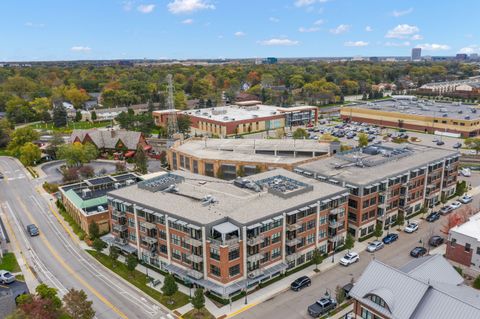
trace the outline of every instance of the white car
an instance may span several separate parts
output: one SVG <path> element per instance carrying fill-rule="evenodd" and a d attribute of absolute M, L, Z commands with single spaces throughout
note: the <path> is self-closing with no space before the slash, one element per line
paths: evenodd
<path fill-rule="evenodd" d="M 407 233 L 412 233 L 418 230 L 419 226 L 417 221 L 413 221 L 411 222 L 405 227 L 404 231 Z"/>
<path fill-rule="evenodd" d="M 14 275 L 10 272 L 5 270 L 0 270 L 0 283 L 5 284 L 11 283 L 15 281 L 16 279 Z"/>
<path fill-rule="evenodd" d="M 457 201 L 456 201 L 452 203 L 451 202 L 450 207 L 452 207 L 452 209 L 458 209 L 462 204 L 461 202 Z"/>
<path fill-rule="evenodd" d="M 342 258 L 341 258 L 339 263 L 344 266 L 347 266 L 351 264 L 359 261 L 359 257 L 358 253 L 354 252 L 349 252 Z"/>
<path fill-rule="evenodd" d="M 463 168 L 460 170 L 460 174 L 464 176 L 465 177 L 470 177 L 471 175 L 471 170 L 468 168 Z"/>
<path fill-rule="evenodd" d="M 366 249 L 369 252 L 373 252 L 382 249 L 384 247 L 384 243 L 380 241 L 377 240 L 370 243 L 369 244 Z"/>
<path fill-rule="evenodd" d="M 468 204 L 468 203 L 472 202 L 473 199 L 471 195 L 466 194 L 462 196 L 458 201 L 464 204 Z"/>

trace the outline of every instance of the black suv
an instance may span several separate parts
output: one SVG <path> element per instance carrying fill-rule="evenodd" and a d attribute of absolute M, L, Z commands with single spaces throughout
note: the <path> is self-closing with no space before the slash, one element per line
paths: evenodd
<path fill-rule="evenodd" d="M 291 289 L 295 291 L 298 291 L 302 289 L 311 285 L 311 279 L 307 276 L 303 276 L 298 278 L 293 282 L 291 284 Z"/>
<path fill-rule="evenodd" d="M 440 217 L 440 213 L 438 212 L 432 212 L 426 217 L 426 221 L 431 222 L 433 222 L 439 219 Z"/>
<path fill-rule="evenodd" d="M 429 245 L 435 247 L 437 247 L 443 244 L 444 240 L 443 238 L 437 235 L 433 235 L 429 240 Z"/>
<path fill-rule="evenodd" d="M 314 317 L 318 317 L 334 309 L 337 305 L 335 299 L 329 297 L 325 297 L 318 300 L 313 304 L 308 307 L 308 312 L 310 316 Z"/>
<path fill-rule="evenodd" d="M 34 236 L 38 236 L 39 234 L 39 230 L 37 226 L 33 224 L 31 224 L 26 226 L 27 231 L 29 234 L 29 235 L 33 237 Z"/>

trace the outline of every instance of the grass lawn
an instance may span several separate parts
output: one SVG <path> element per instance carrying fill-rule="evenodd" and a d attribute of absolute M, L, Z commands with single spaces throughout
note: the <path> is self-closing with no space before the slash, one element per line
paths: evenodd
<path fill-rule="evenodd" d="M 75 122 L 69 121 L 66 127 L 62 127 L 60 128 L 54 127 L 53 123 L 40 123 L 32 124 L 31 126 L 35 129 L 39 129 L 50 130 L 55 132 L 66 133 L 70 133 L 75 129 L 88 129 L 92 128 L 105 127 L 111 124 L 111 121 L 105 121 L 90 123 L 92 122 Z"/>
<path fill-rule="evenodd" d="M 135 270 L 132 275 L 128 270 L 125 264 L 117 261 L 115 262 L 115 266 L 116 267 L 112 268 L 112 261 L 107 255 L 90 250 L 86 251 L 95 258 L 106 267 L 110 269 L 127 281 L 135 286 L 147 294 L 151 297 L 158 301 L 168 308 L 172 310 L 183 306 L 189 303 L 189 297 L 181 292 L 177 292 L 171 297 L 164 296 L 162 293 L 155 289 L 151 288 L 147 286 L 147 278 L 145 274 Z M 172 303 L 168 302 L 171 300 L 174 302 Z"/>
<path fill-rule="evenodd" d="M 2 261 L 0 264 L 0 269 L 9 271 L 15 273 L 15 272 L 19 272 L 21 271 L 16 259 L 14 253 L 7 253 L 3 255 Z"/>
<path fill-rule="evenodd" d="M 209 313 L 207 309 L 203 308 L 199 310 L 194 309 L 190 311 L 183 315 L 182 314 L 182 318 L 187 319 L 215 319 L 215 317 L 210 313 Z"/>
<path fill-rule="evenodd" d="M 0 156 L 9 156 L 6 149 L 0 149 Z"/>

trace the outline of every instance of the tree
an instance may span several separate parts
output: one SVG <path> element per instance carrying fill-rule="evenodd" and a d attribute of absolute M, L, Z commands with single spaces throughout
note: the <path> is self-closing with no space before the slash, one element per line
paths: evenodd
<path fill-rule="evenodd" d="M 14 130 L 10 137 L 10 141 L 7 147 L 8 152 L 11 156 L 20 157 L 20 148 L 26 144 L 26 143 L 30 143 L 35 141 L 39 139 L 39 135 L 37 131 L 35 131 L 31 126 L 27 126 Z"/>
<path fill-rule="evenodd" d="M 41 284 L 36 287 L 36 293 L 40 298 L 50 300 L 54 309 L 59 309 L 62 307 L 62 303 L 61 299 L 57 296 L 57 289 L 50 287 L 45 284 Z"/>
<path fill-rule="evenodd" d="M 164 294 L 165 295 L 169 297 L 173 296 L 178 290 L 178 286 L 173 275 L 169 274 L 168 274 L 165 276 L 164 283 L 161 289 Z"/>
<path fill-rule="evenodd" d="M 127 269 L 134 278 L 135 272 L 134 274 L 135 269 L 138 264 L 138 261 L 137 256 L 136 256 L 133 254 L 129 254 L 126 259 L 126 265 Z"/>
<path fill-rule="evenodd" d="M 96 111 L 92 111 L 91 114 L 91 121 L 96 121 L 97 119 L 97 115 Z"/>
<path fill-rule="evenodd" d="M 58 128 L 59 127 L 65 127 L 67 124 L 67 112 L 64 106 L 60 103 L 56 104 L 53 109 L 53 114 L 52 118 L 54 126 Z"/>
<path fill-rule="evenodd" d="M 315 270 L 318 271 L 318 265 L 322 263 L 324 258 L 320 250 L 316 249 L 313 251 L 312 258 L 312 262 L 316 265 Z"/>
<path fill-rule="evenodd" d="M 478 275 L 474 281 L 472 286 L 476 289 L 480 289 L 480 274 L 479 277 Z"/>
<path fill-rule="evenodd" d="M 41 156 L 41 152 L 38 146 L 30 142 L 23 144 L 25 145 L 20 148 L 20 161 L 26 166 L 30 166 L 35 164 L 40 160 Z"/>
<path fill-rule="evenodd" d="M 80 122 L 82 119 L 82 115 L 80 111 L 81 110 L 77 110 L 75 114 L 75 116 L 74 121 L 76 122 Z"/>
<path fill-rule="evenodd" d="M 64 182 L 70 182 L 79 180 L 78 169 L 79 168 L 73 167 L 69 167 L 71 168 L 67 168 L 62 171 L 63 179 Z"/>
<path fill-rule="evenodd" d="M 117 161 L 115 164 L 115 168 L 117 173 L 126 171 L 126 166 L 125 162 L 121 161 Z"/>
<path fill-rule="evenodd" d="M 99 238 L 95 238 L 93 241 L 92 246 L 99 255 L 105 247 L 105 243 L 100 239 Z M 89 238 L 94 238 L 90 235 L 91 237 Z"/>
<path fill-rule="evenodd" d="M 242 177 L 245 176 L 245 173 L 243 165 L 240 165 L 238 168 L 237 172 L 236 173 L 238 177 Z"/>
<path fill-rule="evenodd" d="M 12 126 L 10 122 L 5 118 L 1 118 L 3 119 L 0 119 L 0 148 L 3 148 L 7 146 L 10 140 L 10 136 L 12 133 Z"/>
<path fill-rule="evenodd" d="M 109 248 L 109 256 L 112 262 L 112 268 L 115 268 L 115 265 L 117 260 L 119 256 L 119 249 L 116 247 L 112 245 L 110 245 Z"/>
<path fill-rule="evenodd" d="M 94 170 L 92 166 L 88 165 L 83 165 L 78 169 L 78 173 L 83 177 L 86 178 L 90 178 L 94 176 Z"/>
<path fill-rule="evenodd" d="M 344 244 L 345 249 L 349 250 L 353 248 L 354 246 L 355 239 L 354 238 L 350 233 L 347 233 L 346 238 Z"/>
<path fill-rule="evenodd" d="M 293 133 L 293 139 L 304 139 L 308 138 L 308 134 L 307 131 L 302 128 L 297 128 Z"/>
<path fill-rule="evenodd" d="M 202 288 L 197 288 L 194 293 L 194 295 L 191 301 L 191 302 L 193 306 L 197 311 L 197 312 L 205 306 L 205 300 L 204 293 Z"/>
<path fill-rule="evenodd" d="M 479 153 L 480 149 L 480 138 L 475 138 L 471 137 L 473 138 L 467 138 L 465 141 L 465 145 L 470 148 L 476 151 L 477 155 Z"/>
<path fill-rule="evenodd" d="M 191 120 L 190 116 L 186 115 L 182 115 L 177 118 L 177 120 L 179 131 L 179 132 L 184 133 L 188 133 L 190 130 L 191 124 Z"/>
<path fill-rule="evenodd" d="M 337 285 L 335 292 L 337 304 L 338 305 L 342 304 L 345 300 L 345 292 L 342 287 L 341 287 Z"/>
<path fill-rule="evenodd" d="M 184 92 L 182 91 L 176 91 L 174 95 L 174 105 L 175 109 L 182 110 L 186 109 L 187 107 L 187 100 Z"/>
<path fill-rule="evenodd" d="M 83 107 L 85 102 L 89 100 L 89 96 L 86 91 L 82 89 L 79 89 L 74 85 L 73 84 L 65 90 L 64 95 L 67 100 L 72 103 L 75 108 L 75 109 L 79 109 Z"/>
<path fill-rule="evenodd" d="M 88 300 L 86 293 L 82 290 L 76 290 L 72 288 L 64 295 L 63 300 L 64 305 L 62 309 L 66 315 L 73 319 L 91 319 L 95 317 L 95 312 L 93 308 L 93 302 Z"/>
<path fill-rule="evenodd" d="M 35 113 L 27 101 L 19 97 L 14 97 L 7 101 L 6 106 L 6 110 L 5 108 L 7 118 L 12 122 L 17 123 L 26 123 L 30 121 L 35 120 L 36 115 Z"/>
<path fill-rule="evenodd" d="M 29 102 L 29 106 L 33 109 L 36 114 L 38 119 L 42 119 L 43 120 L 47 115 L 45 114 L 48 114 L 48 118 L 49 116 L 48 110 L 49 111 L 51 107 L 51 103 L 49 98 L 43 97 L 41 98 L 36 98 L 32 101 Z"/>
<path fill-rule="evenodd" d="M 58 148 L 57 155 L 59 159 L 64 159 L 68 166 L 79 166 L 84 163 L 87 163 L 94 159 L 98 158 L 98 151 L 96 147 L 90 143 L 83 144 L 79 142 L 75 142 L 71 144 L 66 144 L 62 145 Z"/>
<path fill-rule="evenodd" d="M 100 234 L 100 230 L 98 225 L 99 224 L 94 221 L 93 222 L 89 224 L 88 231 L 89 229 L 89 235 L 91 239 L 98 239 Z M 103 241 L 102 242 L 103 244 Z"/>
<path fill-rule="evenodd" d="M 138 145 L 135 156 L 135 170 L 142 174 L 146 174 L 148 171 L 148 164 L 147 157 L 142 145 Z"/>
<path fill-rule="evenodd" d="M 358 138 L 358 147 L 366 147 L 368 144 L 368 135 L 364 133 L 360 133 L 358 136 L 359 140 Z"/>
<path fill-rule="evenodd" d="M 383 232 L 383 230 L 382 223 L 378 223 L 375 225 L 375 229 L 373 233 L 373 234 L 377 239 L 382 236 Z"/>

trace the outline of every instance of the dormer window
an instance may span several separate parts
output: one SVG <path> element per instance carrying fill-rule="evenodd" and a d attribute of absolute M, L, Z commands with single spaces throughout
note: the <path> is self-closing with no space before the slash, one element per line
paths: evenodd
<path fill-rule="evenodd" d="M 373 302 L 381 306 L 381 307 L 386 308 L 387 306 L 384 300 L 378 296 L 371 294 L 373 295 L 369 295 L 368 298 Z"/>

